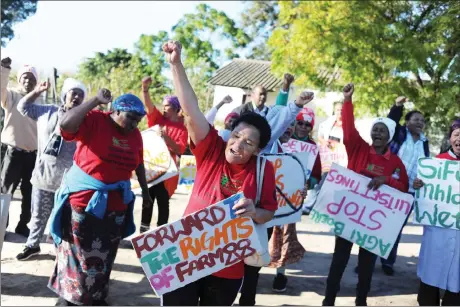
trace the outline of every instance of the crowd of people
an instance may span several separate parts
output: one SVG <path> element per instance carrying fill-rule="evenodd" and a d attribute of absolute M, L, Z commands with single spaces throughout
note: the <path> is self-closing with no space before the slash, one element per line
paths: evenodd
<path fill-rule="evenodd" d="M 315 112 L 307 105 L 315 98 L 312 92 L 303 92 L 293 101 L 288 101 L 288 94 L 295 77 L 287 73 L 274 106 L 266 106 L 267 90 L 259 84 L 252 89 L 250 101 L 236 108 L 225 117 L 224 128 L 218 131 L 213 127 L 217 111 L 224 105 L 233 102 L 229 95 L 204 115 L 199 108 L 198 101 L 181 60 L 182 47 L 178 41 L 168 41 L 162 46 L 172 73 L 175 96 L 165 96 L 161 108 L 154 105 L 149 94 L 150 76 L 140 80 L 143 100 L 132 94 L 124 94 L 114 99 L 109 89 L 100 89 L 95 97 L 88 97 L 84 83 L 71 78 L 65 80 L 60 98 L 61 105 L 44 104 L 41 97 L 50 85 L 40 82 L 35 67 L 23 66 L 17 73 L 18 88 L 7 88 L 12 59 L 6 58 L 1 60 L 1 105 L 4 111 L 4 122 L 1 135 L 2 149 L 1 193 L 12 194 L 21 183 L 22 204 L 20 220 L 14 231 L 28 238 L 24 249 L 17 257 L 18 262 L 40 254 L 40 242 L 49 219 L 50 234 L 56 249 L 56 262 L 47 286 L 59 296 L 56 306 L 83 305 L 103 306 L 107 304 L 110 276 L 120 241 L 136 232 L 133 215 L 135 198 L 130 185 L 132 173 L 136 173 L 142 192 L 142 211 L 140 232 L 150 231 L 155 200 L 158 207 L 157 227 L 169 223 L 169 201 L 177 186 L 177 176 L 149 187 L 145 175 L 143 141 L 138 126 L 145 115 L 149 127 L 159 126 L 159 132 L 176 164 L 187 149 L 196 157 L 197 173 L 190 199 L 183 215 L 191 214 L 240 192 L 245 196 L 232 208 L 237 216 L 249 217 L 257 224 L 264 224 L 272 219 L 277 208 L 275 170 L 270 162 L 263 164 L 263 179 L 261 188 L 257 183 L 257 158 L 265 153 L 284 153 L 283 144 L 292 139 L 314 144 L 312 133 L 315 122 Z M 368 188 L 374 190 L 386 185 L 412 195 L 425 184 L 417 176 L 417 159 L 430 156 L 429 142 L 424 134 L 425 122 L 422 112 L 412 110 L 406 114 L 403 126 L 399 124 L 404 112 L 405 97 L 398 97 L 388 116 L 375 118 L 370 133 L 372 144 L 365 142 L 355 127 L 353 99 L 354 87 L 350 82 L 343 89 L 343 100 L 334 104 L 334 115 L 319 126 L 318 139 L 319 152 L 309 179 L 301 194 L 304 199 L 320 187 L 322 180 L 334 162 L 371 179 Z M 417 271 L 420 283 L 417 301 L 421 305 L 460 305 L 460 231 L 425 225 Z M 240 262 L 161 296 L 163 306 L 232 305 L 241 291 L 239 305 L 255 306 L 260 267 L 252 266 Z M 297 238 L 296 223 L 267 228 L 271 261 L 269 267 L 276 269 L 272 291 L 285 292 L 287 284 L 286 267 L 301 260 L 306 251 Z M 333 306 L 340 289 L 341 278 L 348 263 L 353 243 L 337 235 L 322 305 Z M 364 248 L 360 248 L 356 270 L 358 276 L 356 306 L 366 306 L 377 256 Z M 460 120 L 454 120 L 449 129 L 449 147 L 436 158 L 460 161 Z M 393 275 L 402 228 L 389 257 L 380 261 L 386 275 Z M 109 111 L 100 111 L 109 104 Z"/>

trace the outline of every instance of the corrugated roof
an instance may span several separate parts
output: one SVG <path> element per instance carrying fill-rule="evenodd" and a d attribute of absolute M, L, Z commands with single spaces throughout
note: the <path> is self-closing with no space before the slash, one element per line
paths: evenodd
<path fill-rule="evenodd" d="M 256 85 L 262 85 L 269 91 L 273 91 L 282 86 L 283 80 L 275 77 L 271 72 L 271 63 L 268 61 L 264 61 L 240 59 L 234 59 L 229 64 L 217 70 L 215 74 L 208 82 L 213 85 L 217 85 L 224 86 L 241 88 L 246 89 L 250 89 Z"/>

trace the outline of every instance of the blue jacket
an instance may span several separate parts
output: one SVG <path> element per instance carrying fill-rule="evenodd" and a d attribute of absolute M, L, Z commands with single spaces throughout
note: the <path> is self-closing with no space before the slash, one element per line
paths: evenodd
<path fill-rule="evenodd" d="M 98 180 L 87 174 L 74 163 L 64 176 L 60 187 L 55 194 L 55 204 L 51 216 L 50 233 L 56 244 L 60 244 L 62 240 L 62 231 L 61 220 L 63 208 L 69 198 L 70 194 L 87 190 L 93 190 L 95 191 L 86 208 L 86 212 L 93 215 L 99 219 L 103 219 L 107 208 L 108 191 L 117 190 L 121 190 L 124 204 L 128 204 L 128 209 L 126 217 L 126 227 L 122 238 L 129 236 L 135 232 L 135 227 L 133 215 L 135 196 L 131 189 L 130 180 L 121 181 L 111 184 L 106 184 Z"/>

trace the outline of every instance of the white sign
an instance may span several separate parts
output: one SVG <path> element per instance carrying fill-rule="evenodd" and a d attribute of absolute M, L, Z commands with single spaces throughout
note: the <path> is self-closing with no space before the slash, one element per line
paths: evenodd
<path fill-rule="evenodd" d="M 415 213 L 414 222 L 420 224 L 434 226 L 449 229 L 455 229 L 460 231 L 460 162 L 451 160 L 430 158 L 422 158 L 418 160 L 418 173 L 417 177 L 425 183 L 422 188 L 416 191 Z"/>
<path fill-rule="evenodd" d="M 274 217 L 271 221 L 266 223 L 267 228 L 278 225 L 283 225 L 297 222 L 301 220 L 303 199 L 300 192 L 304 189 L 311 172 L 307 167 L 312 156 L 306 152 L 300 152 L 298 153 L 272 154 L 264 154 L 263 156 L 272 162 L 275 170 L 276 196 L 278 205 L 278 209 L 275 213 Z"/>
<path fill-rule="evenodd" d="M 318 147 L 314 144 L 309 143 L 293 139 L 291 139 L 286 143 L 282 144 L 282 146 L 285 152 L 290 153 L 295 153 L 304 152 L 309 154 L 307 160 L 306 164 L 304 165 L 307 170 L 309 171 L 308 175 L 309 177 L 311 173 L 318 154 Z"/>
<path fill-rule="evenodd" d="M 192 190 L 196 175 L 196 158 L 192 155 L 182 155 L 180 159 L 179 173 L 178 192 L 181 193 L 189 194 Z"/>
<path fill-rule="evenodd" d="M 158 126 L 155 126 L 141 132 L 142 136 L 144 149 L 144 164 L 146 172 L 146 177 L 149 188 L 150 187 L 177 175 L 178 171 L 175 161 L 173 160 L 163 139 L 157 134 Z M 135 190 L 140 188 L 135 172 L 134 171 L 131 180 L 131 188 Z"/>
<path fill-rule="evenodd" d="M 334 163 L 329 172 L 319 193 L 316 205 L 312 210 L 310 216 L 317 223 L 326 224 L 333 227 L 335 234 L 383 258 L 387 258 L 411 209 L 413 201 L 412 195 L 404 193 L 385 185 L 374 191 L 367 188 L 370 179 L 338 165 Z"/>
<path fill-rule="evenodd" d="M 252 219 L 236 217 L 235 212 L 231 209 L 242 196 L 242 192 L 225 200 L 184 217 L 179 220 L 169 224 L 161 226 L 131 239 L 134 248 L 149 282 L 157 295 L 162 295 L 242 261 L 247 257 L 264 251 L 259 241 Z"/>

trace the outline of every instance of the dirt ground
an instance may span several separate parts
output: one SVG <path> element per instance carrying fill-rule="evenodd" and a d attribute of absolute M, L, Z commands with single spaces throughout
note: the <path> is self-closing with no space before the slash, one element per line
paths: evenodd
<path fill-rule="evenodd" d="M 325 288 L 325 284 L 334 247 L 334 237 L 325 226 L 314 224 L 307 216 L 303 216 L 302 220 L 297 227 L 299 240 L 307 251 L 302 261 L 289 267 L 286 271 L 288 279 L 288 287 L 286 293 L 278 294 L 272 292 L 272 284 L 275 273 L 274 269 L 262 268 L 258 289 L 257 305 L 275 306 L 286 305 L 321 305 Z M 40 255 L 27 261 L 19 262 L 14 258 L 23 248 L 26 238 L 13 233 L 19 217 L 21 196 L 17 192 L 10 206 L 10 223 L 1 255 L 1 306 L 50 306 L 55 304 L 57 296 L 47 288 L 47 283 L 54 267 L 54 247 L 43 238 Z M 384 275 L 378 262 L 376 266 L 372 284 L 372 288 L 368 301 L 368 305 L 383 306 L 393 305 L 400 306 L 410 306 L 417 305 L 416 298 L 418 283 L 416 268 L 422 233 L 422 227 L 410 224 L 405 227 L 398 253 L 399 254 L 395 267 L 396 274 L 391 277 Z M 151 288 L 142 270 L 134 251 L 128 248 L 131 244 L 125 239 L 120 246 L 111 277 L 110 294 L 107 300 L 111 305 L 160 305 L 160 301 Z M 353 271 L 357 261 L 358 248 L 354 246 L 349 263 L 342 280 L 341 290 L 335 304 L 342 306 L 354 305 L 354 298 L 357 276 Z M 188 195 L 174 194 L 170 204 L 170 221 L 180 218 L 188 200 Z M 138 197 L 135 212 L 136 224 L 140 225 L 141 199 Z M 156 215 L 153 216 L 153 225 L 156 221 Z"/>

